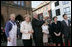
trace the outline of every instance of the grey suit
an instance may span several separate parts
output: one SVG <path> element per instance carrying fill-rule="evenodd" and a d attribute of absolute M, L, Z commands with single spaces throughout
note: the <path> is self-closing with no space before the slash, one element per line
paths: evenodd
<path fill-rule="evenodd" d="M 65 46 L 68 46 L 68 39 L 70 42 L 71 45 L 71 36 L 70 25 L 71 22 L 68 20 L 68 27 L 65 21 L 64 20 L 62 22 L 64 31 L 63 29 L 63 31 L 65 42 Z"/>

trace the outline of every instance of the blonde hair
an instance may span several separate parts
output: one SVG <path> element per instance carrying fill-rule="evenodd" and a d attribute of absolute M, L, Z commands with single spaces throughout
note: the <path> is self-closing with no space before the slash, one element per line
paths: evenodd
<path fill-rule="evenodd" d="M 12 17 L 16 17 L 14 13 L 13 13 L 11 14 L 10 15 L 10 19 Z"/>
<path fill-rule="evenodd" d="M 24 20 L 26 17 L 29 17 L 31 21 L 31 15 L 27 14 L 24 16 Z"/>

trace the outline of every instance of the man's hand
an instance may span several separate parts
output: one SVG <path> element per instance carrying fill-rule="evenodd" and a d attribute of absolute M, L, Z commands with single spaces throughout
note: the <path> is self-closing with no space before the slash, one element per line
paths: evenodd
<path fill-rule="evenodd" d="M 9 36 L 7 39 L 10 43 L 11 39 Z"/>

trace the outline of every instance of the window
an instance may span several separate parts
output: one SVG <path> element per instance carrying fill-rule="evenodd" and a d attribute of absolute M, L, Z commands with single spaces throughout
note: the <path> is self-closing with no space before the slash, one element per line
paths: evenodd
<path fill-rule="evenodd" d="M 18 6 L 20 9 L 20 1 L 18 1 Z"/>
<path fill-rule="evenodd" d="M 1 3 L 6 3 L 6 1 L 1 1 Z"/>
<path fill-rule="evenodd" d="M 63 3 L 62 1 L 63 5 L 68 4 L 70 2 L 68 1 L 63 1 Z"/>
<path fill-rule="evenodd" d="M 2 1 L 0 2 L 4 2 L 6 1 Z"/>
<path fill-rule="evenodd" d="M 17 1 L 14 1 L 14 4 L 17 4 Z"/>
<path fill-rule="evenodd" d="M 57 1 L 56 3 L 55 1 L 55 6 L 58 6 L 59 5 L 59 1 Z"/>
<path fill-rule="evenodd" d="M 63 9 L 64 13 L 69 14 L 70 14 L 70 7 L 67 7 Z"/>
<path fill-rule="evenodd" d="M 24 6 L 24 1 L 23 2 L 22 0 L 21 5 Z"/>
<path fill-rule="evenodd" d="M 57 9 L 56 12 L 56 16 L 60 15 L 60 9 Z"/>
<path fill-rule="evenodd" d="M 20 5 L 20 1 L 18 1 L 18 5 Z"/>

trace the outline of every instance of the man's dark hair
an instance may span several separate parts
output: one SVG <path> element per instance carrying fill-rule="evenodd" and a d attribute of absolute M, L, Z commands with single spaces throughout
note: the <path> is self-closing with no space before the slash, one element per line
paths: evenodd
<path fill-rule="evenodd" d="M 63 14 L 63 17 L 66 15 L 68 14 Z"/>

